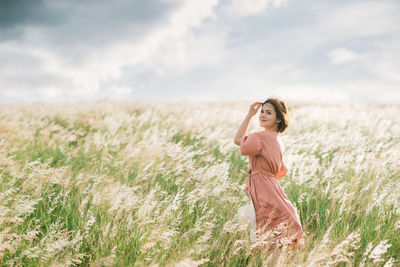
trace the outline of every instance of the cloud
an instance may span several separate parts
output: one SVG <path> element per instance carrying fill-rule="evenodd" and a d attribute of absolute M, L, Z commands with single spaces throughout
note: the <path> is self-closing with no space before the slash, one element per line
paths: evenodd
<path fill-rule="evenodd" d="M 162 76 L 166 74 L 170 74 L 174 75 L 176 71 L 189 70 L 195 63 L 196 59 L 187 55 L 199 50 L 198 45 L 194 44 L 194 40 L 202 41 L 201 33 L 196 36 L 193 32 L 202 28 L 206 20 L 210 20 L 215 19 L 213 8 L 218 2 L 215 0 L 208 0 L 206 1 L 185 1 L 182 6 L 177 9 L 171 16 L 167 24 L 153 31 L 137 48 L 143 56 L 140 61 L 143 66 L 158 73 Z"/>
<path fill-rule="evenodd" d="M 29 1 L 19 0 L 2 0 L 0 3 L 0 32 L 5 31 L 9 29 L 15 30 L 17 27 L 27 25 L 47 25 L 49 22 L 52 25 L 57 24 L 65 18 L 65 13 L 60 13 L 55 10 L 50 9 L 43 0 L 33 0 Z"/>
<path fill-rule="evenodd" d="M 297 29 L 299 38 L 304 35 L 303 41 L 307 42 L 309 51 L 324 51 L 332 67 L 321 64 L 320 69 L 328 71 L 334 74 L 339 72 L 345 76 L 334 78 L 345 77 L 352 81 L 363 81 L 375 84 L 378 91 L 390 90 L 394 86 L 398 85 L 400 74 L 400 26 L 400 18 L 398 14 L 400 10 L 400 5 L 394 1 L 355 1 L 337 5 L 327 2 L 316 6 L 316 17 L 315 26 L 305 25 Z M 351 81 L 343 80 L 344 86 Z"/>
<path fill-rule="evenodd" d="M 46 98 L 50 98 L 62 96 L 63 95 L 63 91 L 59 89 L 51 88 L 42 88 L 38 90 L 39 93 Z"/>
<path fill-rule="evenodd" d="M 380 42 L 375 44 L 376 48 L 372 51 L 356 52 L 350 49 L 343 47 L 336 48 L 329 52 L 328 56 L 333 64 L 342 65 L 349 65 L 350 63 L 352 69 L 356 69 L 363 70 L 364 73 L 368 72 L 387 82 L 400 82 L 400 56 L 398 48 L 400 45 L 400 38 L 391 42 Z"/>
<path fill-rule="evenodd" d="M 80 1 L 72 0 L 68 1 L 38 0 L 27 1 L 23 0 L 2 0 L 0 3 L 1 7 L 0 12 L 1 17 L 0 26 L 0 30 L 19 30 L 25 35 L 27 29 L 35 28 L 36 32 L 41 32 L 47 43 L 59 46 L 63 44 L 70 46 L 70 44 L 85 43 L 103 45 L 105 40 L 108 43 L 113 41 L 113 38 L 129 35 L 134 35 L 138 36 L 143 35 L 145 30 L 147 30 L 157 23 L 163 23 L 164 18 L 180 3 L 169 1 L 160 1 L 156 0 L 138 1 L 116 0 L 111 2 L 103 0 L 93 1 Z"/>
<path fill-rule="evenodd" d="M 268 6 L 279 7 L 286 5 L 288 1 L 286 0 L 233 0 L 231 4 L 227 7 L 227 13 L 231 15 L 232 16 L 238 16 L 242 17 L 247 16 L 258 14 L 263 12 Z"/>
<path fill-rule="evenodd" d="M 113 93 L 119 96 L 122 96 L 127 95 L 132 92 L 132 88 L 131 88 L 127 86 L 115 86 L 111 88 Z"/>
<path fill-rule="evenodd" d="M 400 26 L 400 18 L 398 14 L 400 10 L 399 6 L 393 2 L 387 1 L 357 1 L 353 2 L 347 2 L 341 5 L 336 5 L 328 4 L 330 8 L 326 8 L 321 14 L 320 28 L 330 35 L 330 38 L 338 38 L 343 39 L 352 38 L 350 39 L 389 34 L 398 31 Z"/>
<path fill-rule="evenodd" d="M 129 1 L 105 2 L 104 6 L 97 4 L 96 9 L 87 4 L 70 3 L 48 2 L 53 9 L 74 10 L 76 14 L 70 17 L 78 19 L 68 24 L 64 24 L 56 29 L 49 27 L 39 28 L 26 25 L 24 40 L 8 40 L 0 44 L 0 57 L 5 58 L 9 63 L 0 74 L 2 78 L 0 82 L 0 86 L 9 90 L 22 90 L 28 88 L 38 90 L 45 81 L 51 88 L 60 84 L 66 95 L 75 96 L 94 95 L 99 93 L 102 84 L 119 79 L 125 67 L 140 65 L 153 71 L 164 72 L 174 65 L 184 65 L 186 60 L 185 50 L 187 45 L 185 40 L 192 40 L 191 31 L 201 26 L 205 19 L 213 17 L 213 7 L 217 4 L 216 0 L 173 2 L 174 9 L 169 12 L 161 24 L 154 24 L 149 32 L 141 33 L 140 39 L 133 33 L 137 25 L 135 15 L 141 11 L 148 15 L 148 10 L 143 10 L 146 5 L 158 11 L 166 4 L 162 2 L 157 6 L 153 7 L 154 1 L 147 1 L 147 5 L 138 0 L 132 7 Z M 119 32 L 119 28 L 129 29 L 125 36 L 97 45 L 88 40 L 92 34 L 97 41 L 101 38 L 114 37 L 113 32 Z M 99 37 L 95 36 L 96 31 L 90 27 L 98 27 L 106 24 L 110 22 L 111 26 L 106 27 L 107 31 L 98 33 Z M 130 27 L 123 23 L 128 16 L 134 17 Z M 23 73 L 29 73 L 34 65 L 36 75 L 28 76 Z M 66 33 L 74 32 L 71 36 L 63 37 L 61 32 Z M 50 76 L 58 77 L 53 85 Z M 84 34 L 90 35 L 82 40 L 78 37 Z M 121 22 L 116 25 L 110 20 L 114 19 Z M 72 46 L 68 47 L 61 40 L 65 40 Z M 140 23 L 147 22 L 149 18 L 144 18 Z M 128 11 L 119 14 L 125 7 Z M 37 64 L 25 64 L 26 62 L 36 62 Z M 142 6 L 139 11 L 134 8 L 138 6 Z M 35 80 L 33 84 L 26 81 Z M 24 79 L 13 78 L 24 76 Z M 68 81 L 62 84 L 58 81 Z M 135 10 L 131 15 L 130 10 Z M 15 57 L 20 60 L 14 61 Z M 82 28 L 78 27 L 82 23 Z M 100 21 L 104 18 L 105 22 Z M 142 30 L 146 29 L 145 25 Z"/>
<path fill-rule="evenodd" d="M 376 51 L 372 52 L 365 55 L 365 64 L 370 67 L 371 71 L 377 74 L 383 79 L 388 82 L 392 81 L 397 84 L 397 90 L 400 91 L 400 85 L 399 87 L 400 77 L 400 35 L 396 35 L 398 36 L 389 41 L 382 41 L 376 44 Z"/>
<path fill-rule="evenodd" d="M 357 53 L 347 48 L 343 47 L 338 47 L 340 48 L 336 48 L 330 52 L 328 56 L 330 57 L 332 63 L 335 64 L 341 64 L 353 61 L 357 59 L 358 57 Z"/>
<path fill-rule="evenodd" d="M 235 0 L 219 1 L 215 0 L 193 1 L 189 0 L 107 1 L 71 1 L 32 0 L 36 5 L 26 5 L 27 1 L 6 1 L 8 7 L 0 12 L 5 19 L 0 25 L 0 94 L 7 99 L 80 99 L 108 97 L 141 97 L 218 99 L 252 97 L 257 98 L 280 91 L 299 97 L 311 94 L 324 98 L 332 91 L 337 95 L 332 99 L 354 98 L 353 92 L 361 97 L 373 97 L 376 92 L 396 94 L 400 75 L 400 20 L 398 16 L 400 5 L 394 1 L 321 1 Z M 344 90 L 352 90 L 348 95 Z"/>

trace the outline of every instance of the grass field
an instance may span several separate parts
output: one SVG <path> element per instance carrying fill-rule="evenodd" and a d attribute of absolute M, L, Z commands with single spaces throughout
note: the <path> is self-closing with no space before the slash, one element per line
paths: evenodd
<path fill-rule="evenodd" d="M 95 103 L 52 104 L 46 103 L 1 105 L 0 113 L 0 266 L 7 266 L 110 266 L 262 266 L 269 257 L 250 242 L 249 229 L 238 226 L 237 209 L 250 202 L 243 191 L 247 175 L 248 160 L 233 143 L 233 139 L 251 103 L 243 102 L 204 103 L 188 102 L 151 102 L 139 101 L 127 103 L 100 101 Z M 289 198 L 298 210 L 306 236 L 306 250 L 295 253 L 283 248 L 277 266 L 400 266 L 400 106 L 369 104 L 357 104 L 323 105 L 289 102 L 289 128 L 280 136 L 285 146 L 284 161 L 289 170 L 279 181 Z M 260 131 L 257 114 L 250 123 L 248 132 Z"/>

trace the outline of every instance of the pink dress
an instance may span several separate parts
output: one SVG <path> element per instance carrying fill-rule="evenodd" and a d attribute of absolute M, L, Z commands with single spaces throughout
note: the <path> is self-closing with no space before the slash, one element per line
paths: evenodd
<path fill-rule="evenodd" d="M 278 138 L 278 132 L 264 130 L 263 131 L 255 132 L 242 137 L 240 144 L 240 148 L 242 155 L 249 155 L 250 168 L 248 171 L 249 175 L 246 180 L 246 186 L 244 190 L 246 194 L 252 201 L 256 217 L 256 227 L 259 234 L 268 230 L 272 230 L 282 222 L 286 222 L 286 230 L 285 234 L 295 243 L 301 239 L 304 235 L 299 216 L 281 187 L 278 181 L 278 179 L 287 173 L 287 169 L 282 160 L 282 154 Z"/>

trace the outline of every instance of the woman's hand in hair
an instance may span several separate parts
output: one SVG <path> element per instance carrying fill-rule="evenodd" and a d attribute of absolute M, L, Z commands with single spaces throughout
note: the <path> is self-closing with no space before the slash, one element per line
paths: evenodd
<path fill-rule="evenodd" d="M 257 114 L 258 111 L 261 106 L 262 103 L 260 102 L 253 102 L 255 103 L 251 104 L 249 109 L 248 116 L 255 116 L 253 115 Z"/>

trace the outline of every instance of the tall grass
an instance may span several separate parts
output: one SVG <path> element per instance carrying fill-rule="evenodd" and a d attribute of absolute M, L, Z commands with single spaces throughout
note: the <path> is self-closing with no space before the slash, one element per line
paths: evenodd
<path fill-rule="evenodd" d="M 233 143 L 233 138 L 251 103 L 235 102 L 152 102 L 138 101 L 127 103 L 101 101 L 94 103 L 51 104 L 47 103 L 1 105 L 0 113 L 0 266 L 51 266 L 109 266 L 198 266 L 263 266 L 272 256 L 250 242 L 249 229 L 238 224 L 237 209 L 249 201 L 243 191 L 248 167 L 247 159 Z M 280 136 L 285 146 L 284 160 L 289 172 L 278 181 L 298 210 L 306 236 L 306 250 L 295 252 L 282 247 L 276 266 L 394 266 L 400 264 L 400 127 L 399 122 L 400 106 L 369 104 L 320 105 L 309 103 L 289 103 L 290 127 Z M 260 131 L 256 115 L 249 125 L 248 132 Z"/>

